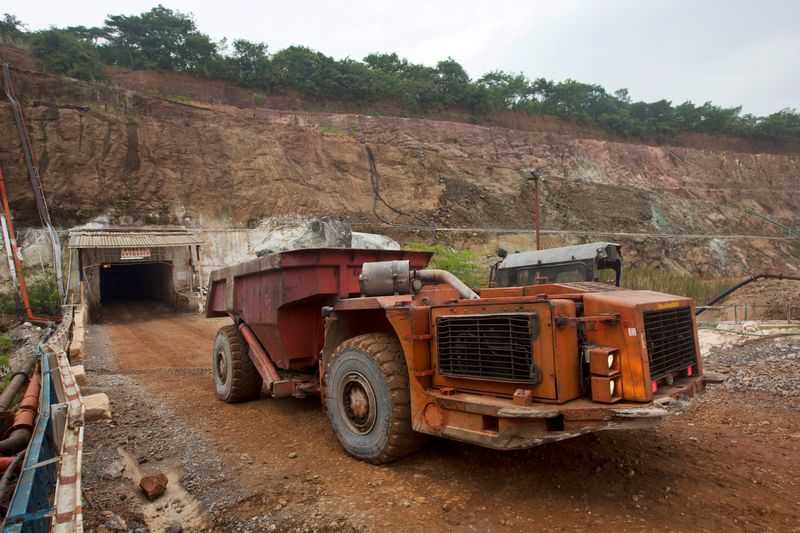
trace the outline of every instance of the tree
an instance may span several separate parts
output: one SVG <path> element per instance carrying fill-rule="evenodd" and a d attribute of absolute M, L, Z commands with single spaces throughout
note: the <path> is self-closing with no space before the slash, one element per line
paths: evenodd
<path fill-rule="evenodd" d="M 458 62 L 449 57 L 448 59 L 438 62 L 436 67 L 437 75 L 437 87 L 439 94 L 439 104 L 443 107 L 448 107 L 465 106 L 470 87 L 471 81 L 466 71 Z"/>
<path fill-rule="evenodd" d="M 103 78 L 102 66 L 97 49 L 91 43 L 77 38 L 71 31 L 52 29 L 38 32 L 32 35 L 31 40 L 34 55 L 43 62 L 48 72 L 86 80 L 95 80 Z"/>
<path fill-rule="evenodd" d="M 521 73 L 516 75 L 497 70 L 488 73 L 477 80 L 476 84 L 486 90 L 489 104 L 492 110 L 501 109 L 512 109 L 523 105 L 531 101 L 534 95 L 534 91 L 529 80 Z"/>
<path fill-rule="evenodd" d="M 800 138 L 800 114 L 794 108 L 785 108 L 759 120 L 755 128 L 756 132 L 764 136 L 782 138 Z"/>
<path fill-rule="evenodd" d="M 241 39 L 233 40 L 233 53 L 230 59 L 233 67 L 233 79 L 244 86 L 254 88 L 272 89 L 271 70 L 271 64 L 267 52 L 268 48 L 265 43 L 256 43 Z"/>
<path fill-rule="evenodd" d="M 24 25 L 20 19 L 13 15 L 5 12 L 0 20 L 0 34 L 3 34 L 13 38 L 23 37 L 25 34 Z"/>
<path fill-rule="evenodd" d="M 171 10 L 159 4 L 148 12 L 138 15 L 112 15 L 107 18 L 105 28 L 108 34 L 108 42 L 104 47 L 106 60 L 115 65 L 138 69 L 155 69 L 203 73 L 203 67 L 213 59 L 217 52 L 216 46 L 207 35 L 198 32 L 191 16 L 180 12 Z"/>
<path fill-rule="evenodd" d="M 108 34 L 105 28 L 99 27 L 71 26 L 64 29 L 64 30 L 71 33 L 76 37 L 96 45 L 100 43 L 99 42 L 108 38 Z"/>
<path fill-rule="evenodd" d="M 273 55 L 271 59 L 277 87 L 283 90 L 294 89 L 301 93 L 311 97 L 320 98 L 326 97 L 326 86 L 328 78 L 334 75 L 335 67 L 333 59 L 309 48 L 301 46 L 291 46 Z"/>

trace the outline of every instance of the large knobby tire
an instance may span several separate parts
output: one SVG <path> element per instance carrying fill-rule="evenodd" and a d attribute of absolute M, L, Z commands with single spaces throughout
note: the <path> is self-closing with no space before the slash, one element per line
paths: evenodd
<path fill-rule="evenodd" d="M 349 339 L 339 346 L 328 364 L 325 379 L 326 386 L 325 403 L 330 422 L 343 448 L 354 457 L 375 464 L 386 463 L 408 455 L 420 447 L 424 440 L 424 435 L 412 431 L 408 372 L 402 349 L 396 337 L 388 334 L 366 334 Z"/>
<path fill-rule="evenodd" d="M 233 403 L 257 398 L 260 394 L 262 387 L 262 379 L 249 357 L 247 345 L 235 325 L 220 327 L 215 340 L 212 357 L 212 365 L 216 390 L 219 398 L 228 403 Z"/>

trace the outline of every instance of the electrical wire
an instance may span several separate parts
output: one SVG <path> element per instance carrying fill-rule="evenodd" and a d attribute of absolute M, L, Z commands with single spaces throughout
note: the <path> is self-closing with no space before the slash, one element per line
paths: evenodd
<path fill-rule="evenodd" d="M 372 210 L 374 215 L 383 224 L 394 227 L 405 227 L 406 225 L 396 223 L 383 218 L 378 211 L 378 202 L 382 203 L 385 207 L 396 214 L 414 219 L 422 223 L 426 227 L 423 229 L 429 229 L 435 232 L 436 226 L 419 216 L 398 209 L 389 204 L 383 197 L 380 191 L 380 181 L 373 151 L 367 144 L 365 146 L 369 162 L 371 181 L 374 197 L 373 195 Z"/>
<path fill-rule="evenodd" d="M 3 66 L 4 88 L 5 94 L 10 103 L 17 128 L 36 203 L 40 221 L 44 227 L 51 241 L 53 250 L 53 263 L 59 295 L 63 296 L 64 292 L 63 281 L 61 244 L 57 233 L 52 224 L 44 193 L 43 185 L 35 164 L 29 140 L 27 136 L 20 106 L 13 92 L 9 66 L 7 62 Z"/>

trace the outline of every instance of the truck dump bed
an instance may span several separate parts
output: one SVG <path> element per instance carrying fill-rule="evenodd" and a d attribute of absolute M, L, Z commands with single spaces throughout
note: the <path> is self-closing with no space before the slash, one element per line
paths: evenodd
<path fill-rule="evenodd" d="M 323 249 L 302 249 L 268 255 L 214 271 L 210 275 L 205 313 L 207 318 L 229 316 L 237 323 L 243 322 L 249 326 L 278 368 L 302 370 L 315 365 L 324 342 L 324 320 L 321 313 L 322 307 L 332 305 L 337 299 L 358 296 L 360 292 L 359 281 L 362 265 L 366 262 L 408 260 L 412 269 L 421 269 L 428 265 L 432 253 L 389 250 Z"/>

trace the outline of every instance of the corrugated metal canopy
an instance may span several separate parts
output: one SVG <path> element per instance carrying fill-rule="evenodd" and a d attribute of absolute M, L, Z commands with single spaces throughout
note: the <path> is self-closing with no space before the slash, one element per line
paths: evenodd
<path fill-rule="evenodd" d="M 70 230 L 68 248 L 154 248 L 177 247 L 203 244 L 201 240 L 193 233 L 185 229 L 157 230 L 132 229 L 128 231 L 124 230 L 91 229 Z"/>

